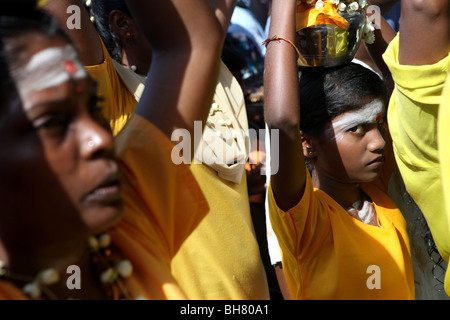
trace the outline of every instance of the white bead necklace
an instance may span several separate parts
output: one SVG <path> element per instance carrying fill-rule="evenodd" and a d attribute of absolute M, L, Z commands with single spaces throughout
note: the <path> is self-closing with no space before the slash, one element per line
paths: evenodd
<path fill-rule="evenodd" d="M 112 263 L 111 258 L 112 253 L 109 248 L 111 240 L 109 235 L 105 234 L 96 237 L 91 237 L 87 240 L 92 259 L 95 269 L 99 271 L 100 280 L 102 284 L 105 293 L 108 298 L 115 299 L 130 299 L 130 295 L 120 280 L 130 277 L 133 271 L 133 267 L 130 261 L 126 260 L 121 260 L 116 263 Z M 17 274 L 6 268 L 4 262 L 0 260 L 0 280 L 2 278 L 26 283 L 21 290 L 32 299 L 40 299 L 44 295 L 49 299 L 59 300 L 58 298 L 52 291 L 49 286 L 56 284 L 60 279 L 58 271 L 52 267 L 41 271 L 35 277 Z"/>

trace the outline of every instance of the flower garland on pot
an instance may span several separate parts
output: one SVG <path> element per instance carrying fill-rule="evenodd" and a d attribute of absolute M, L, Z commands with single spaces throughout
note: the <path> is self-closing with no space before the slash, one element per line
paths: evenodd
<path fill-rule="evenodd" d="M 297 0 L 296 25 L 296 31 L 312 26 L 320 24 L 334 24 L 343 29 L 347 28 L 348 23 L 344 16 L 351 16 L 357 14 L 362 14 L 366 15 L 366 21 L 362 37 L 362 39 L 365 43 L 370 44 L 374 43 L 375 39 L 374 32 L 375 28 L 372 22 L 368 19 L 366 11 L 369 6 L 367 0 Z"/>

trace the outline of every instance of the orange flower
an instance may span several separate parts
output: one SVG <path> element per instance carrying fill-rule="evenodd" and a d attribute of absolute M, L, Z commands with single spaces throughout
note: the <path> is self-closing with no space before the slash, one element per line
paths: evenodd
<path fill-rule="evenodd" d="M 323 2 L 323 6 L 318 9 L 313 5 L 307 5 L 306 0 L 302 0 L 297 6 L 296 17 L 296 32 L 304 28 L 320 24 L 334 24 L 338 26 L 343 29 L 347 29 L 348 24 L 347 20 L 340 16 L 335 5 L 329 2 Z"/>

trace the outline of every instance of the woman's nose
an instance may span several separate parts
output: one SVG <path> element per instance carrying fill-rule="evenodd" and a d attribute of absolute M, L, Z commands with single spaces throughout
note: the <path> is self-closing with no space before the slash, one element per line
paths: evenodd
<path fill-rule="evenodd" d="M 86 116 L 86 117 L 83 121 L 84 123 L 81 127 L 81 137 L 80 141 L 82 153 L 84 157 L 90 158 L 103 155 L 109 157 L 113 156 L 114 152 L 114 139 L 112 133 L 102 124 L 90 116 Z"/>
<path fill-rule="evenodd" d="M 383 150 L 385 146 L 386 143 L 383 134 L 378 127 L 376 127 L 369 131 L 369 134 L 370 140 L 368 144 L 368 150 L 371 151 Z"/>

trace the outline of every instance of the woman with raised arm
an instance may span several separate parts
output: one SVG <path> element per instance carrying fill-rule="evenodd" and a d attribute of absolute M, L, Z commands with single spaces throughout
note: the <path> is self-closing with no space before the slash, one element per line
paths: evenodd
<path fill-rule="evenodd" d="M 295 299 L 414 299 L 414 280 L 406 224 L 400 212 L 387 194 L 389 177 L 395 167 L 388 130 L 383 121 L 386 114 L 385 102 L 387 97 L 385 85 L 378 75 L 364 67 L 352 63 L 328 68 L 311 67 L 301 69 L 301 79 L 299 83 L 295 45 L 295 24 L 296 0 L 274 0 L 272 6 L 272 16 L 269 39 L 279 39 L 268 41 L 265 65 L 265 118 L 271 133 L 271 144 L 278 143 L 279 149 L 278 172 L 271 177 L 268 193 L 270 219 L 280 244 L 283 268 L 291 295 Z"/>
<path fill-rule="evenodd" d="M 43 8 L 56 18 L 61 26 L 72 40 L 79 52 L 82 61 L 89 74 L 98 84 L 98 93 L 102 98 L 101 104 L 103 115 L 109 123 L 115 137 L 120 132 L 133 113 L 144 89 L 146 79 L 141 73 L 147 75 L 151 59 L 151 49 L 146 38 L 138 28 L 135 21 L 126 15 L 131 14 L 124 0 L 120 1 L 126 10 L 115 10 L 111 17 L 115 23 L 110 28 L 114 30 L 120 30 L 119 36 L 102 40 L 98 33 L 105 31 L 105 26 L 100 24 L 105 17 L 97 17 L 96 26 L 98 26 L 98 32 L 91 20 L 82 0 L 68 0 L 64 1 L 49 0 Z M 78 15 L 80 28 L 66 28 L 67 21 L 71 16 L 68 12 L 68 8 L 78 8 Z M 132 65 L 137 66 L 136 72 L 130 69 Z M 119 2 L 115 1 L 120 9 Z M 136 42 L 140 43 L 138 48 Z"/>
<path fill-rule="evenodd" d="M 412 0 L 401 1 L 402 10 L 400 28 L 398 35 L 391 43 L 383 57 L 391 72 L 395 83 L 395 88 L 389 105 L 388 120 L 391 132 L 396 160 L 407 190 L 423 213 L 430 229 L 438 250 L 443 259 L 448 263 L 450 256 L 450 235 L 448 214 L 445 209 L 445 201 L 442 189 L 441 169 L 438 144 L 438 121 L 439 107 L 442 101 L 448 100 L 448 96 L 442 96 L 444 84 L 448 75 L 450 59 L 450 6 L 448 0 L 432 0 L 428 1 Z M 447 272 L 445 279 L 445 291 L 450 295 L 450 280 Z M 448 147 L 445 142 L 441 142 L 441 153 Z M 443 135 L 442 141 L 447 141 Z"/>
<path fill-rule="evenodd" d="M 247 117 L 243 92 L 238 82 L 226 65 L 222 62 L 207 122 L 202 131 L 198 130 L 194 138 L 201 139 L 201 145 L 194 154 L 195 158 L 190 168 L 208 202 L 210 209 L 209 213 L 183 244 L 172 262 L 172 273 L 188 297 L 192 299 L 230 299 L 241 300 L 245 299 L 260 300 L 270 298 L 265 272 L 251 219 L 244 166 L 249 152 L 245 136 L 248 130 Z M 132 47 L 134 52 L 146 53 L 148 48 L 136 23 L 133 11 L 125 5 L 123 0 L 93 0 L 89 8 L 108 51 L 104 53 L 105 61 L 102 65 L 86 67 L 98 79 L 105 79 L 107 83 L 115 83 L 117 76 L 114 68 L 104 68 L 112 65 L 111 57 Z M 133 81 L 125 81 L 137 77 L 131 70 L 124 68 L 115 61 L 114 65 L 122 81 L 130 92 L 124 96 L 128 99 L 118 101 L 117 105 L 105 104 L 104 115 L 122 113 L 117 119 L 127 120 L 133 111 L 128 100 L 130 93 L 134 93 L 133 99 L 140 100 L 141 96 L 138 91 L 132 90 Z M 236 0 L 210 0 L 208 2 L 222 28 L 222 35 L 224 40 Z M 47 6 L 49 10 L 63 22 L 66 15 L 64 8 Z M 80 31 L 73 30 L 69 32 L 73 36 L 78 32 L 92 32 L 92 23 L 86 19 L 82 19 L 87 22 Z M 82 46 L 89 46 L 89 38 L 87 34 L 83 39 L 73 38 Z M 139 73 L 145 74 L 149 71 L 142 68 L 143 64 L 136 63 Z M 124 56 L 131 62 L 129 51 L 117 60 L 124 64 Z M 110 121 L 114 128 L 121 128 L 122 122 Z M 163 107 L 160 114 L 165 117 L 167 113 Z M 117 43 L 110 44 L 110 38 L 117 39 Z M 152 59 L 148 54 L 146 62 L 150 63 Z M 123 73 L 135 75 L 126 78 Z M 116 92 L 111 91 L 111 96 L 115 98 Z M 128 31 L 131 39 L 125 38 Z M 133 176 L 140 177 L 137 171 Z M 110 112 L 105 110 L 115 108 Z"/>
<path fill-rule="evenodd" d="M 35 1 L 4 1 L 0 18 L 0 61 L 1 81 L 0 92 L 2 99 L 0 130 L 5 138 L 0 141 L 0 185 L 3 207 L 0 219 L 0 298 L 5 299 L 185 299 L 185 295 L 173 277 L 170 268 L 171 260 L 186 237 L 192 232 L 208 211 L 208 204 L 187 165 L 174 165 L 171 156 L 174 146 L 170 139 L 172 130 L 181 129 L 193 134 L 194 120 L 206 120 L 217 79 L 222 41 L 220 26 L 205 1 L 164 0 L 130 1 L 130 8 L 146 16 L 137 16 L 142 29 L 155 49 L 155 65 L 149 77 L 160 86 L 147 86 L 137 110 L 116 140 L 118 159 L 116 159 L 113 136 L 99 111 L 95 83 L 88 75 L 74 47 L 55 21 L 43 12 L 35 9 Z M 155 110 L 167 110 L 163 120 Z M 27 201 L 23 201 L 23 193 L 27 194 Z M 151 22 L 142 22 L 150 17 Z"/>

